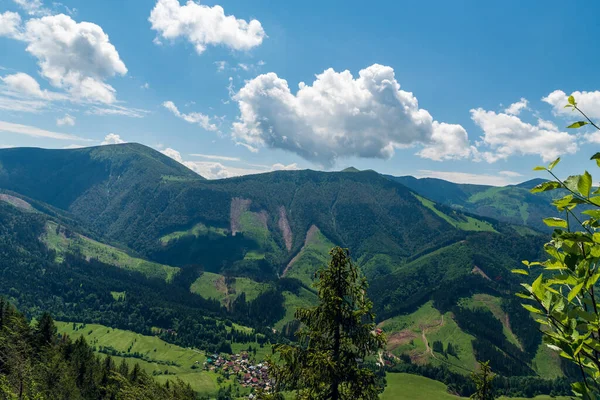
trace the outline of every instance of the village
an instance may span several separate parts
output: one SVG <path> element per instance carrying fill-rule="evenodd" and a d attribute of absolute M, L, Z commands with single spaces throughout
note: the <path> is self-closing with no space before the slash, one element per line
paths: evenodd
<path fill-rule="evenodd" d="M 242 387 L 256 389 L 262 389 L 267 392 L 271 391 L 272 383 L 269 377 L 268 369 L 268 365 L 264 363 L 253 364 L 253 360 L 251 360 L 247 352 L 241 352 L 243 353 L 226 356 L 215 354 L 207 358 L 204 367 L 205 370 L 220 373 L 225 377 L 232 379 L 237 378 L 238 382 Z"/>

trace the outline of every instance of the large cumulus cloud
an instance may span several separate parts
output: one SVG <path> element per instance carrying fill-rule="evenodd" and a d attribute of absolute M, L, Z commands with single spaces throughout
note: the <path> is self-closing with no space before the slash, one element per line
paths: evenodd
<path fill-rule="evenodd" d="M 248 82 L 233 98 L 238 102 L 240 113 L 239 120 L 233 124 L 233 134 L 236 141 L 255 147 L 267 147 L 281 149 L 296 153 L 306 159 L 330 167 L 336 158 L 351 156 L 374 158 L 391 158 L 396 149 L 422 144 L 426 147 L 417 154 L 423 157 L 439 160 L 466 157 L 470 155 L 470 148 L 466 132 L 461 126 L 437 122 L 427 110 L 419 108 L 418 100 L 412 93 L 402 90 L 391 67 L 375 64 L 360 71 L 357 79 L 348 71 L 339 72 L 329 69 L 318 75 L 312 85 L 300 83 L 298 92 L 294 95 L 285 80 L 272 73 L 263 74 Z"/>

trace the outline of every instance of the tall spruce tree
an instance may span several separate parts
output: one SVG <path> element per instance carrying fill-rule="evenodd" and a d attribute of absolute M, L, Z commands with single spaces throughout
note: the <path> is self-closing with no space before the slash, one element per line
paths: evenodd
<path fill-rule="evenodd" d="M 318 291 L 319 304 L 315 307 L 298 309 L 295 314 L 296 319 L 302 324 L 297 334 L 298 344 L 279 345 L 275 349 L 279 362 L 272 362 L 272 375 L 276 383 L 276 390 L 295 390 L 299 399 L 332 400 L 353 399 L 377 400 L 379 391 L 375 373 L 364 365 L 364 359 L 382 349 L 385 343 L 385 337 L 380 331 L 376 331 L 375 316 L 371 311 L 373 303 L 366 297 L 367 283 L 356 265 L 352 263 L 348 250 L 336 247 L 330 251 L 331 260 L 327 268 L 323 268 L 317 272 L 315 286 Z"/>
<path fill-rule="evenodd" d="M 472 378 L 474 382 L 476 387 L 476 392 L 469 399 L 476 400 L 492 400 L 496 399 L 492 385 L 492 382 L 496 375 L 492 371 L 489 365 L 489 362 L 479 362 L 479 371 L 472 373 Z"/>

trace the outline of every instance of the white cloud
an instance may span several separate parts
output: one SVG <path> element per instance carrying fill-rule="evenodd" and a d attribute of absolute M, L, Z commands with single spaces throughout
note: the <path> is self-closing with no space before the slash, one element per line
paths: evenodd
<path fill-rule="evenodd" d="M 101 142 L 101 145 L 105 145 L 122 144 L 127 142 L 118 135 L 113 133 L 109 133 L 109 134 L 105 136 L 104 141 Z"/>
<path fill-rule="evenodd" d="M 207 131 L 217 131 L 218 129 L 217 125 L 211 122 L 211 118 L 205 114 L 194 112 L 186 114 L 185 113 L 181 113 L 174 103 L 171 101 L 167 101 L 163 103 L 163 107 L 172 112 L 176 116 L 184 120 L 189 123 L 197 124 Z"/>
<path fill-rule="evenodd" d="M 490 150 L 478 154 L 477 157 L 492 163 L 515 154 L 528 155 L 540 155 L 544 161 L 550 161 L 564 154 L 574 154 L 578 148 L 575 136 L 570 135 L 566 132 L 562 132 L 551 121 L 538 120 L 537 125 L 524 122 L 517 116 L 485 110 L 479 108 L 470 110 L 472 119 L 483 131 L 482 144 L 489 146 Z"/>
<path fill-rule="evenodd" d="M 600 144 L 600 132 L 598 131 L 593 131 L 595 132 L 584 134 L 583 136 L 583 140 L 584 138 L 585 142 L 595 144 Z"/>
<path fill-rule="evenodd" d="M 240 63 L 238 65 L 242 70 L 247 71 L 251 68 L 250 67 L 248 64 Z"/>
<path fill-rule="evenodd" d="M 83 148 L 86 146 L 82 146 L 77 144 L 70 144 L 72 145 L 64 146 L 63 149 L 76 149 Z"/>
<path fill-rule="evenodd" d="M 497 186 L 505 186 L 514 183 L 512 180 L 506 177 L 487 174 L 480 174 L 459 172 L 426 170 L 420 170 L 414 175 L 418 178 L 426 178 L 426 177 L 446 180 L 452 182 L 464 184 L 473 184 Z"/>
<path fill-rule="evenodd" d="M 23 112 L 38 112 L 48 106 L 48 102 L 41 100 L 27 100 L 11 98 L 11 97 L 0 96 L 0 110 L 12 111 Z"/>
<path fill-rule="evenodd" d="M 289 164 L 287 165 L 279 163 L 275 163 L 277 164 L 273 164 L 271 168 L 272 171 L 284 171 L 299 170 L 299 168 L 297 164 L 295 163 Z"/>
<path fill-rule="evenodd" d="M 43 7 L 43 2 L 40 0 L 12 0 L 30 15 L 37 15 L 35 16 L 43 15 L 47 15 L 51 12 L 49 10 Z"/>
<path fill-rule="evenodd" d="M 240 159 L 231 157 L 196 154 L 190 154 L 193 156 L 198 156 L 217 161 L 188 161 L 184 160 L 180 152 L 171 148 L 167 148 L 161 151 L 161 152 L 182 164 L 207 179 L 221 179 L 239 176 L 264 173 L 280 170 L 297 170 L 298 166 L 295 163 L 287 165 L 276 163 L 271 166 L 257 165 L 250 165 L 255 168 L 245 168 L 225 165 L 218 161 L 241 161 Z"/>
<path fill-rule="evenodd" d="M 196 154 L 190 154 L 190 156 L 198 157 L 206 159 L 224 161 L 240 161 L 240 158 L 234 157 L 216 155 L 200 154 L 194 153 Z"/>
<path fill-rule="evenodd" d="M 16 148 L 14 147 L 16 146 L 10 145 L 4 145 L 0 144 L 0 149 Z"/>
<path fill-rule="evenodd" d="M 214 63 L 217 67 L 217 71 L 219 72 L 223 72 L 225 69 L 227 65 L 227 62 L 225 61 L 217 61 Z"/>
<path fill-rule="evenodd" d="M 520 101 L 512 104 L 507 108 L 505 109 L 505 113 L 507 114 L 514 115 L 518 115 L 520 114 L 522 110 L 527 109 L 528 104 L 528 100 L 524 99 L 526 98 L 521 98 Z"/>
<path fill-rule="evenodd" d="M 142 84 L 140 88 L 146 90 L 150 88 L 149 82 L 148 84 L 147 82 L 143 84 L 143 86 Z"/>
<path fill-rule="evenodd" d="M 466 158 L 473 154 L 474 148 L 470 144 L 467 132 L 461 125 L 441 123 L 433 121 L 433 130 L 431 138 L 431 143 L 426 145 L 422 150 L 417 153 L 420 157 L 438 161 Z"/>
<path fill-rule="evenodd" d="M 435 147 L 421 151 L 422 156 L 445 159 L 469 156 L 468 140 L 464 141 L 466 132 L 459 126 L 435 122 L 429 112 L 419 108 L 417 99 L 412 93 L 400 90 L 400 86 L 391 67 L 375 64 L 359 72 L 359 77 L 355 79 L 349 71 L 339 73 L 329 69 L 318 75 L 311 86 L 302 82 L 296 95 L 291 92 L 287 82 L 273 73 L 263 74 L 251 80 L 233 97 L 238 103 L 240 111 L 239 121 L 233 123 L 233 136 L 236 143 L 244 143 L 255 148 L 263 146 L 291 151 L 307 159 L 330 167 L 336 158 L 351 156 L 374 158 L 390 158 L 396 149 L 421 143 Z"/>
<path fill-rule="evenodd" d="M 500 171 L 499 174 L 502 175 L 509 177 L 519 177 L 523 176 L 523 175 L 517 172 L 511 171 Z"/>
<path fill-rule="evenodd" d="M 0 79 L 5 85 L 9 93 L 3 92 L 6 94 L 16 96 L 21 96 L 49 100 L 61 100 L 67 98 L 63 94 L 47 91 L 49 90 L 42 90 L 39 84 L 34 78 L 27 74 L 20 72 L 15 74 L 0 77 Z"/>
<path fill-rule="evenodd" d="M 67 114 L 62 118 L 57 118 L 56 123 L 59 126 L 66 126 L 64 125 L 70 126 L 74 126 L 75 124 L 76 118 L 68 114 Z"/>
<path fill-rule="evenodd" d="M 92 106 L 88 111 L 87 109 L 86 114 L 91 115 L 105 116 L 108 115 L 117 115 L 130 117 L 135 118 L 142 118 L 150 112 L 147 110 L 127 107 L 115 105 L 108 105 L 104 107 L 96 106 Z"/>
<path fill-rule="evenodd" d="M 208 46 L 225 46 L 234 50 L 248 50 L 261 44 L 266 35 L 260 22 L 254 19 L 249 22 L 239 19 L 232 15 L 226 16 L 222 7 L 218 5 L 211 7 L 199 4 L 189 0 L 184 6 L 180 5 L 179 0 L 158 0 L 149 18 L 153 30 L 157 31 L 158 36 L 156 42 L 160 43 L 160 38 L 171 40 L 182 37 L 194 45 L 198 54 L 203 53 Z"/>
<path fill-rule="evenodd" d="M 35 19 L 31 19 L 27 22 L 24 32 L 17 37 L 27 43 L 27 51 L 38 59 L 41 75 L 45 78 L 55 87 L 68 91 L 75 100 L 107 103 L 112 103 L 116 101 L 116 89 L 103 81 L 116 75 L 123 75 L 127 74 L 127 69 L 114 46 L 110 43 L 109 39 L 100 26 L 87 22 L 76 23 L 70 16 L 62 14 Z"/>
<path fill-rule="evenodd" d="M 84 139 L 73 135 L 61 133 L 54 132 L 41 129 L 36 127 L 25 125 L 18 124 L 2 121 L 0 121 L 0 132 L 5 132 L 18 134 L 30 136 L 40 138 L 45 138 L 63 140 L 68 140 L 89 141 L 88 139 Z"/>
<path fill-rule="evenodd" d="M 600 91 L 593 91 L 589 92 L 583 91 L 575 91 L 570 94 L 575 97 L 578 107 L 591 118 L 600 118 Z M 553 106 L 553 112 L 557 115 L 567 115 L 571 116 L 575 119 L 581 119 L 582 117 L 575 111 L 570 108 L 563 107 L 568 103 L 568 96 L 563 90 L 555 90 L 541 100 Z"/>
<path fill-rule="evenodd" d="M 14 38 L 18 38 L 20 34 L 21 18 L 19 14 L 14 12 L 6 11 L 8 12 L 0 13 L 0 37 L 3 36 Z"/>

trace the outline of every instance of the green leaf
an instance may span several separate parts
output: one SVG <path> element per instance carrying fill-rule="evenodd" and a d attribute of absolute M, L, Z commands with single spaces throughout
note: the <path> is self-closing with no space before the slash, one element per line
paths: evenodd
<path fill-rule="evenodd" d="M 544 182 L 536 186 L 532 189 L 531 188 L 531 193 L 537 193 L 549 191 L 557 189 L 561 187 L 561 183 L 554 181 L 547 181 L 549 182 Z"/>
<path fill-rule="evenodd" d="M 558 158 L 549 165 L 548 170 L 552 171 L 555 166 L 560 162 L 561 158 L 560 157 Z"/>
<path fill-rule="evenodd" d="M 572 129 L 576 129 L 589 124 L 588 122 L 584 121 L 579 121 L 567 126 L 567 128 Z"/>
<path fill-rule="evenodd" d="M 591 157 L 591 160 L 595 160 L 598 166 L 600 167 L 600 152 L 595 154 Z"/>
<path fill-rule="evenodd" d="M 600 210 L 587 210 L 580 212 L 583 214 L 588 215 L 595 219 L 600 219 Z"/>
<path fill-rule="evenodd" d="M 528 295 L 521 293 L 517 292 L 519 293 L 516 293 L 516 296 L 524 299 L 532 300 L 534 299 L 533 296 L 529 295 Z"/>
<path fill-rule="evenodd" d="M 542 221 L 548 226 L 551 227 L 567 228 L 568 226 L 567 221 L 564 220 L 559 218 L 551 217 L 552 218 L 547 218 Z"/>
<path fill-rule="evenodd" d="M 532 288 L 532 292 L 539 297 L 541 297 L 540 294 L 541 285 L 542 285 L 543 274 L 540 274 L 537 279 L 533 282 L 531 288 Z"/>
<path fill-rule="evenodd" d="M 526 304 L 522 304 L 522 307 L 531 312 L 534 313 L 542 315 L 544 315 L 544 312 L 530 305 Z"/>
<path fill-rule="evenodd" d="M 546 170 L 547 168 L 543 166 L 537 166 L 532 169 L 535 171 L 537 171 Z"/>
<path fill-rule="evenodd" d="M 581 194 L 585 197 L 587 198 L 589 197 L 592 185 L 592 178 L 590 174 L 586 171 L 585 172 L 580 178 L 578 182 L 578 189 Z"/>
<path fill-rule="evenodd" d="M 571 191 L 577 193 L 578 191 L 579 180 L 581 179 L 581 175 L 573 175 L 575 176 L 570 176 L 564 181 L 564 185 Z"/>
<path fill-rule="evenodd" d="M 567 298 L 569 302 L 573 300 L 580 292 L 582 289 L 584 285 L 584 282 L 583 282 L 573 287 L 569 293 Z"/>
<path fill-rule="evenodd" d="M 528 271 L 521 269 L 514 269 L 510 272 L 517 274 L 525 275 L 529 275 Z"/>
<path fill-rule="evenodd" d="M 568 103 L 573 106 L 577 105 L 576 104 L 574 96 L 573 97 L 572 95 L 568 97 Z"/>

